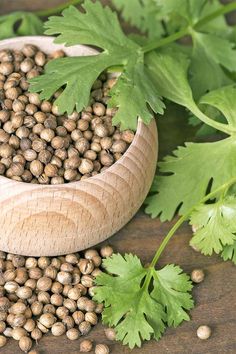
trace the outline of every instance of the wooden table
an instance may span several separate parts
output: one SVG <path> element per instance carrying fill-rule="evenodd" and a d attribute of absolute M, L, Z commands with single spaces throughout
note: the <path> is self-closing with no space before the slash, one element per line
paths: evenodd
<path fill-rule="evenodd" d="M 225 354 L 236 354 L 236 275 L 235 266 L 230 262 L 223 262 L 219 256 L 206 257 L 192 250 L 188 245 L 191 235 L 191 228 L 186 224 L 178 231 L 161 258 L 159 266 L 171 263 L 179 264 L 187 273 L 196 268 L 203 268 L 206 274 L 205 282 L 195 286 L 193 292 L 196 305 L 195 309 L 191 311 L 191 321 L 183 323 L 178 329 L 168 329 L 162 339 L 158 342 L 152 341 L 145 343 L 141 349 L 133 349 L 132 354 Z M 152 220 L 141 210 L 124 228 L 110 239 L 109 242 L 117 252 L 132 252 L 140 256 L 144 263 L 150 261 L 157 247 L 174 222 L 162 223 L 157 219 Z M 162 156 L 184 141 L 193 139 L 193 130 L 187 125 L 184 110 L 173 105 L 164 117 L 159 119 L 158 124 L 160 135 L 160 156 Z M 63 336 L 58 338 L 48 335 L 41 340 L 37 348 L 40 354 L 72 354 L 79 353 L 79 340 L 74 342 L 68 340 Z M 63 2 L 63 0 L 42 0 L 38 1 L 24 0 L 0 0 L 0 14 L 15 10 L 43 9 Z M 128 348 L 116 343 L 109 343 L 105 338 L 103 328 L 100 323 L 91 333 L 88 337 L 97 342 L 108 343 L 113 354 L 123 354 L 131 352 Z M 212 337 L 206 341 L 199 340 L 196 336 L 196 328 L 202 324 L 208 324 L 212 329 Z M 15 354 L 20 352 L 16 342 L 12 340 L 0 352 L 6 354 Z"/>

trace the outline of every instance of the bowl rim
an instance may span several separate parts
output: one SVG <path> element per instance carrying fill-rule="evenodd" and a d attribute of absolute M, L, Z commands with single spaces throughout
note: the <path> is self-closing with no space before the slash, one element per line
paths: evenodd
<path fill-rule="evenodd" d="M 26 182 L 14 180 L 5 176 L 0 176 L 0 184 L 5 181 L 8 182 L 8 186 L 10 184 L 24 185 L 24 187 L 30 189 L 35 188 L 48 189 L 70 187 L 76 186 L 80 183 L 87 182 L 94 180 L 102 176 L 107 172 L 111 172 L 114 168 L 126 158 L 130 149 L 141 133 L 145 125 L 139 116 L 137 119 L 137 127 L 135 132 L 134 139 L 120 159 L 115 162 L 104 171 L 97 174 L 89 177 L 84 180 L 74 181 L 66 183 L 53 185 L 51 184 L 34 184 Z M 22 43 L 22 47 L 26 43 L 25 40 L 30 39 L 38 40 L 39 42 L 38 46 L 40 47 L 40 41 L 44 40 L 48 40 L 52 41 L 57 37 L 51 36 L 46 36 L 40 35 L 38 36 L 22 36 L 1 40 L 0 41 L 0 47 L 2 43 L 4 45 L 10 44 L 16 42 Z M 97 50 L 86 45 L 78 45 L 70 47 L 73 47 L 83 48 L 91 53 L 90 55 L 95 55 L 99 52 Z M 69 47 L 62 44 L 58 46 L 69 48 Z M 117 73 L 113 73 L 114 76 Z M 56 44 L 58 43 L 53 43 Z"/>

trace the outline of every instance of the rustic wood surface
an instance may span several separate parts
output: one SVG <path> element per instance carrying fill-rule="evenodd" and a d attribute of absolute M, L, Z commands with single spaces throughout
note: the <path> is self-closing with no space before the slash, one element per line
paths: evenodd
<path fill-rule="evenodd" d="M 159 342 L 151 341 L 145 344 L 142 348 L 131 351 L 127 348 L 115 343 L 110 345 L 112 354 L 220 354 L 236 354 L 236 275 L 235 268 L 231 262 L 223 262 L 219 256 L 205 257 L 192 250 L 188 245 L 191 234 L 189 226 L 185 225 L 177 233 L 164 253 L 160 260 L 159 267 L 169 263 L 180 264 L 187 273 L 197 267 L 203 268 L 207 274 L 204 282 L 194 287 L 193 293 L 196 305 L 195 309 L 191 311 L 191 321 L 184 323 L 176 329 L 168 329 L 165 335 Z M 115 250 L 121 252 L 133 252 L 140 256 L 144 263 L 149 261 L 162 239 L 173 223 L 167 223 L 161 224 L 158 219 L 153 220 L 140 211 L 131 222 L 109 240 L 110 244 L 114 246 Z M 192 132 L 186 124 L 186 118 L 183 110 L 174 105 L 168 110 L 165 117 L 160 119 L 158 123 L 160 134 L 160 147 L 161 155 L 165 154 L 185 140 L 192 139 Z M 78 341 L 72 342 L 63 337 L 56 338 L 49 335 L 43 338 L 37 347 L 40 354 L 79 354 Z M 0 0 L 0 14 L 12 10 L 37 8 L 38 9 L 46 8 L 64 2 L 57 0 L 42 0 L 38 1 L 24 0 Z M 208 341 L 200 341 L 196 336 L 196 328 L 202 324 L 209 324 L 214 332 Z M 103 329 L 100 325 L 88 336 L 96 342 L 107 342 L 104 336 Z M 9 341 L 8 345 L 1 350 L 0 354 L 20 354 L 17 344 L 13 341 Z"/>

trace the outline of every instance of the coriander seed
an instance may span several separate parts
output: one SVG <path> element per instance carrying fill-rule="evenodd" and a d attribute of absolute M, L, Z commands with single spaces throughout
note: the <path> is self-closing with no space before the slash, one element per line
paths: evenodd
<path fill-rule="evenodd" d="M 65 325 L 61 322 L 57 322 L 55 323 L 54 323 L 51 329 L 52 334 L 55 336 L 59 336 L 63 335 L 66 331 L 66 329 Z"/>
<path fill-rule="evenodd" d="M 102 257 L 106 258 L 112 256 L 113 252 L 113 251 L 112 247 L 107 245 L 108 246 L 103 246 L 100 251 Z"/>
<path fill-rule="evenodd" d="M 0 348 L 1 348 L 6 345 L 7 342 L 7 338 L 5 336 L 1 335 L 0 336 Z"/>
<path fill-rule="evenodd" d="M 108 354 L 110 353 L 109 348 L 107 345 L 103 344 L 98 344 L 97 346 L 96 344 L 95 350 L 95 354 Z"/>
<path fill-rule="evenodd" d="M 78 328 L 82 335 L 86 335 L 90 332 L 91 328 L 91 326 L 90 322 L 86 321 L 84 321 L 80 323 Z"/>
<path fill-rule="evenodd" d="M 116 333 L 114 329 L 115 328 L 105 328 L 105 329 L 104 331 L 107 338 L 108 339 L 112 341 L 116 340 Z"/>
<path fill-rule="evenodd" d="M 29 352 L 30 348 L 31 350 L 32 345 L 32 341 L 29 337 L 25 336 L 24 336 L 20 338 L 19 342 L 19 346 L 22 351 L 26 353 Z"/>
<path fill-rule="evenodd" d="M 80 334 L 79 330 L 75 328 L 71 328 L 67 330 L 66 335 L 69 340 L 77 340 L 79 338 Z"/>
<path fill-rule="evenodd" d="M 205 276 L 204 272 L 202 272 L 204 271 L 200 269 L 196 269 L 192 271 L 191 274 L 191 280 L 195 283 L 199 283 L 203 281 Z"/>
<path fill-rule="evenodd" d="M 209 326 L 205 325 L 201 325 L 199 328 L 198 326 L 197 333 L 198 338 L 203 339 L 201 340 L 205 340 L 208 339 L 211 335 L 211 330 Z"/>
<path fill-rule="evenodd" d="M 83 340 L 82 342 L 81 340 L 80 347 L 80 352 L 84 353 L 91 352 L 93 348 L 93 345 L 91 341 L 89 340 Z"/>

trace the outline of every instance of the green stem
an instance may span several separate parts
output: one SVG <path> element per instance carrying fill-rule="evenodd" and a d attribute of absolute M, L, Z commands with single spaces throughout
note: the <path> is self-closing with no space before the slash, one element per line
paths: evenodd
<path fill-rule="evenodd" d="M 210 118 L 201 111 L 195 103 L 193 103 L 187 107 L 190 111 L 194 114 L 203 122 L 212 127 L 229 135 L 232 135 L 233 132 L 236 132 L 236 130 L 234 129 L 230 126 L 226 124 L 218 122 Z"/>
<path fill-rule="evenodd" d="M 189 28 L 187 27 L 183 29 L 167 37 L 158 40 L 151 41 L 146 45 L 142 47 L 143 52 L 146 53 L 158 48 L 164 46 L 177 40 L 189 34 Z"/>
<path fill-rule="evenodd" d="M 228 190 L 230 186 L 236 183 L 236 177 L 235 177 L 230 180 L 202 198 L 197 205 L 195 205 L 191 208 L 182 216 L 179 219 L 170 230 L 163 240 L 161 244 L 155 254 L 149 268 L 149 272 L 146 278 L 148 278 L 147 284 L 145 280 L 145 286 L 148 286 L 149 281 L 153 270 L 162 253 L 170 240 L 175 233 L 182 224 L 183 222 L 187 220 L 195 208 L 199 205 L 216 196 L 219 192 L 223 191 Z"/>
<path fill-rule="evenodd" d="M 202 27 L 209 22 L 222 15 L 224 15 L 233 11 L 236 10 L 236 2 L 233 2 L 228 4 L 224 6 L 223 6 L 217 10 L 210 14 L 206 16 L 202 19 L 198 21 L 194 27 L 196 29 L 198 29 Z"/>
<path fill-rule="evenodd" d="M 190 30 L 190 27 L 185 27 L 179 31 L 169 36 L 159 40 L 155 40 L 151 41 L 146 45 L 142 47 L 143 52 L 146 53 L 158 48 L 159 48 L 173 42 L 189 34 Z M 199 29 L 209 22 L 220 16 L 236 10 L 236 2 L 234 2 L 227 5 L 223 6 L 217 10 L 206 16 L 197 22 L 193 27 L 195 29 Z"/>
<path fill-rule="evenodd" d="M 47 17 L 51 15 L 56 14 L 61 12 L 66 8 L 71 5 L 77 5 L 81 3 L 83 1 L 81 0 L 72 0 L 68 1 L 55 7 L 43 10 L 35 11 L 34 13 L 38 16 L 43 17 Z"/>

